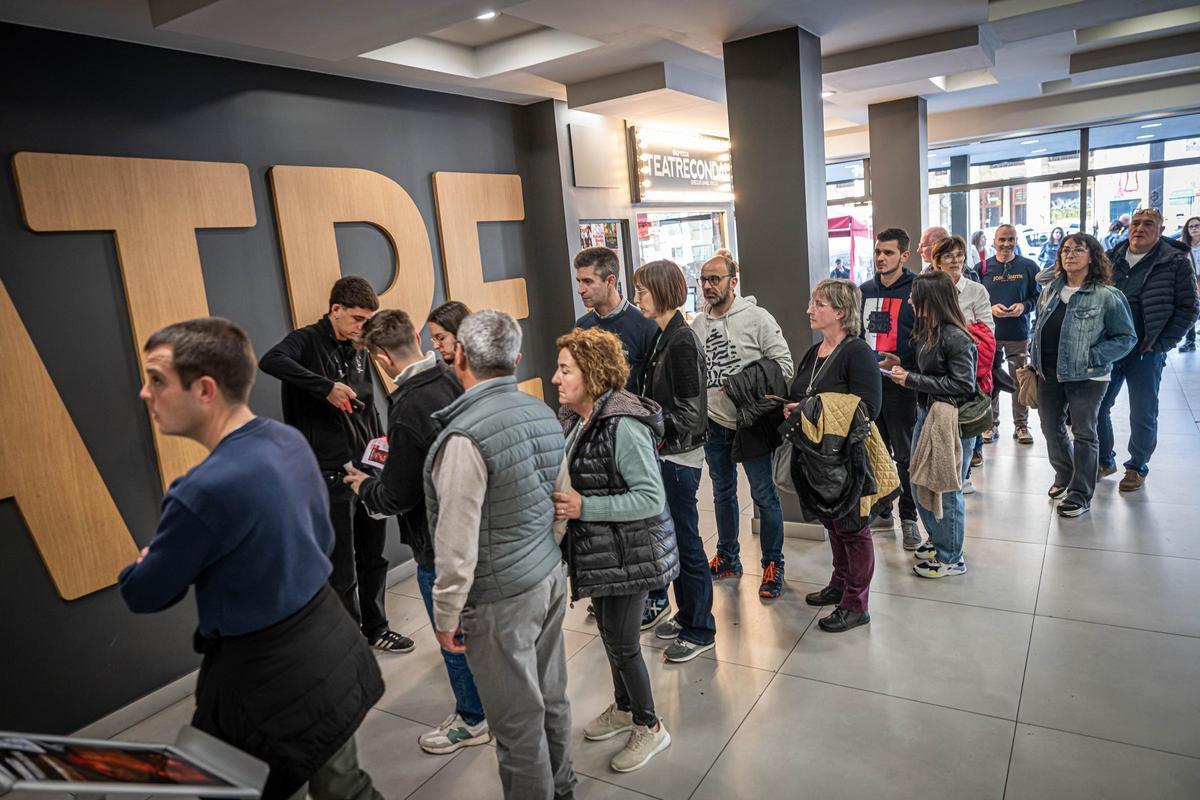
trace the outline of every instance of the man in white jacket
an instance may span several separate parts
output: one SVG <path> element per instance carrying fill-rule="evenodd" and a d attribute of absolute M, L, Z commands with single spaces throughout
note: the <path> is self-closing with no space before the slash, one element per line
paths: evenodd
<path fill-rule="evenodd" d="M 770 313 L 758 307 L 754 298 L 737 296 L 738 266 L 728 251 L 723 250 L 702 266 L 700 281 L 707 307 L 691 323 L 704 346 L 707 365 L 708 406 L 708 439 L 704 451 L 712 482 L 718 537 L 718 552 L 709 565 L 714 578 L 740 575 L 739 512 L 736 467 L 733 457 L 733 443 L 737 429 L 736 408 L 721 386 L 725 380 L 764 357 L 777 363 L 788 382 L 793 374 L 792 356 L 778 324 Z M 784 576 L 782 507 L 772 478 L 772 460 L 769 454 L 742 462 L 760 521 L 761 564 L 764 572 L 759 596 L 770 599 L 780 596 Z"/>

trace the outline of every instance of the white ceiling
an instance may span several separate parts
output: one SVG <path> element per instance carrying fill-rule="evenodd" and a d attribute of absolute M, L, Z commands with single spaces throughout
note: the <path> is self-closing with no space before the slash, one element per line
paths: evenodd
<path fill-rule="evenodd" d="M 1039 109 L 1046 95 L 1095 98 L 1095 86 L 1106 85 L 1104 98 L 1145 91 L 1146 78 L 1170 72 L 1200 79 L 1200 10 L 1196 3 L 1144 0 L 710 0 L 353 0 L 6 0 L 0 6 L 0 20 L 170 48 L 522 104 L 589 94 L 575 89 L 645 68 L 689 76 L 686 82 L 593 98 L 586 109 L 643 123 L 724 134 L 722 43 L 796 24 L 821 37 L 826 89 L 836 90 L 826 101 L 827 132 L 861 134 L 869 104 L 918 94 L 928 100 L 931 142 L 936 131 L 1004 131 L 995 109 L 1017 112 L 1024 101 Z M 402 63 L 361 57 L 365 52 L 403 52 Z M 475 19 L 489 9 L 502 13 L 490 22 Z M 991 125 L 964 121 L 964 116 L 986 118 Z M 1156 58 L 1160 42 L 1170 57 Z M 1120 116 L 1121 103 L 1115 102 L 1112 118 Z M 854 148 L 848 135 L 841 148 Z"/>

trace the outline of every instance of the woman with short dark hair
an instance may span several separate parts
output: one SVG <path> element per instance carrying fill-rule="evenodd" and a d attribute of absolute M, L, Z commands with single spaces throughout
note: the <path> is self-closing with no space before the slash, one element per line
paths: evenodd
<path fill-rule="evenodd" d="M 1197 274 L 1197 286 L 1200 291 L 1200 217 L 1193 217 L 1188 218 L 1182 228 L 1180 235 L 1181 242 L 1189 247 L 1194 269 Z M 1195 322 L 1188 329 L 1183 342 L 1178 347 L 1179 352 L 1191 352 L 1196 349 L 1195 340 L 1196 336 L 1195 329 Z"/>
<path fill-rule="evenodd" d="M 1048 494 L 1053 499 L 1063 499 L 1056 511 L 1062 517 L 1075 517 L 1088 512 L 1097 477 L 1098 459 L 1097 419 L 1100 406 L 1109 385 L 1112 365 L 1132 349 L 1138 340 L 1125 294 L 1111 286 L 1111 266 L 1099 242 L 1092 236 L 1076 233 L 1065 238 L 1058 252 L 1053 282 L 1042 290 L 1031 340 L 1032 363 L 1038 375 L 1038 400 L 1039 416 L 1055 478 Z M 1066 422 L 1069 410 L 1071 423 L 1071 438 L 1067 435 Z"/>
<path fill-rule="evenodd" d="M 655 627 L 656 637 L 672 641 L 664 654 L 667 662 L 685 662 L 714 647 L 716 627 L 712 611 L 713 594 L 712 577 L 700 532 L 697 496 L 704 460 L 704 443 L 707 437 L 707 401 L 705 361 L 701 343 L 678 309 L 688 300 L 687 284 L 681 268 L 672 261 L 660 260 L 641 265 L 633 274 L 634 300 L 646 318 L 656 321 L 659 331 L 636 385 L 640 395 L 653 399 L 663 410 L 664 433 L 658 444 L 661 474 L 679 549 L 680 573 L 673 585 L 679 613 Z M 647 628 L 670 610 L 665 587 L 650 592 L 642 627 Z"/>

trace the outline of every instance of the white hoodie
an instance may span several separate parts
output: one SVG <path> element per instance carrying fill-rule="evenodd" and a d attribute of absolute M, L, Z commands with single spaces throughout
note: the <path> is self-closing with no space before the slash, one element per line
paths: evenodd
<path fill-rule="evenodd" d="M 736 429 L 736 409 L 732 401 L 721 388 L 723 381 L 740 372 L 747 366 L 763 358 L 777 362 L 784 375 L 785 381 L 790 382 L 794 368 L 788 345 L 777 322 L 771 314 L 758 306 L 755 297 L 736 296 L 725 315 L 711 316 L 706 308 L 690 323 L 703 345 L 707 364 L 708 417 L 725 428 Z"/>

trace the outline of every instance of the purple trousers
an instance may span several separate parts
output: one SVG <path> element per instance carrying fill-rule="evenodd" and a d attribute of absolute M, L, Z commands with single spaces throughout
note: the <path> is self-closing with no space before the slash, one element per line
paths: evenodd
<path fill-rule="evenodd" d="M 832 521 L 822 520 L 829 534 L 833 564 L 833 573 L 829 583 L 830 588 L 842 590 L 843 594 L 838 606 L 852 612 L 865 612 L 868 606 L 869 585 L 873 576 L 875 560 L 871 530 L 865 525 L 858 529 L 842 530 Z"/>

